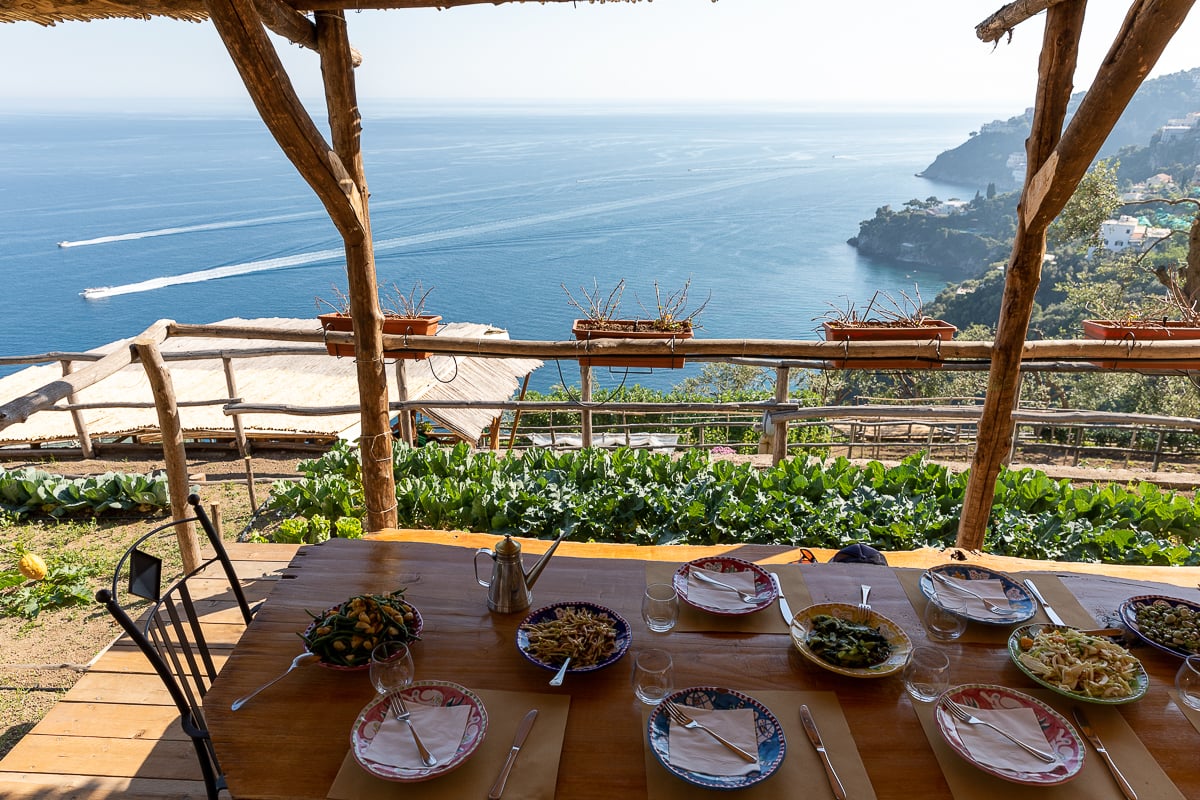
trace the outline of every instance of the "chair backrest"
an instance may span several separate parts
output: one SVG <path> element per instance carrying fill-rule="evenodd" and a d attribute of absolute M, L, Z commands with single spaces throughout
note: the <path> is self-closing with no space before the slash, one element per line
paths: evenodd
<path fill-rule="evenodd" d="M 181 724 L 195 746 L 209 797 L 215 799 L 225 783 L 209 738 L 202 708 L 203 699 L 218 673 L 213 647 L 234 643 L 219 635 L 232 617 L 239 630 L 251 621 L 252 613 L 226 551 L 197 495 L 188 497 L 194 516 L 166 522 L 138 538 L 122 557 L 114 571 L 111 588 L 98 591 L 96 597 L 143 652 L 167 688 L 180 713 Z M 163 589 L 162 582 L 164 559 L 179 562 L 176 525 L 197 521 L 208 539 L 213 555 Z M 142 598 L 152 604 L 145 610 L 130 611 Z"/>

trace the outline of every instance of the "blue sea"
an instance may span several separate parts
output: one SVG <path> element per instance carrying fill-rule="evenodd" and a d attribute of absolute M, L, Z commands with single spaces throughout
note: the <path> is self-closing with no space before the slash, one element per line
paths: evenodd
<path fill-rule="evenodd" d="M 978 114 L 694 110 L 413 107 L 366 112 L 362 137 L 380 285 L 433 287 L 425 309 L 450 321 L 475 321 L 506 328 L 514 339 L 568 340 L 574 312 L 563 290 L 628 282 L 622 308 L 653 307 L 653 282 L 669 290 L 690 280 L 693 303 L 709 299 L 699 336 L 817 339 L 818 317 L 832 306 L 866 302 L 877 289 L 933 297 L 952 276 L 860 256 L 845 242 L 879 206 L 932 196 L 971 198 L 975 191 L 914 177 L 940 152 L 961 143 L 983 121 Z M 197 114 L 0 114 L 0 273 L 5 277 L 0 309 L 20 317 L 0 335 L 0 356 L 80 350 L 136 334 L 163 317 L 196 324 L 230 317 L 313 316 L 316 300 L 346 287 L 342 243 L 323 208 L 252 112 Z M 535 373 L 534 389 L 578 380 L 577 369 L 550 365 Z M 691 367 L 629 378 L 662 389 L 699 369 Z M 621 376 L 601 375 L 600 385 L 616 385 Z"/>

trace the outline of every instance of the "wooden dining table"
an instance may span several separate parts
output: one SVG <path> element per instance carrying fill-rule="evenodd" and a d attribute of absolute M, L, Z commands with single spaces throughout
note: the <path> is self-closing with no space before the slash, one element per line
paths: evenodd
<path fill-rule="evenodd" d="M 214 747 L 231 792 L 236 798 L 485 797 L 525 710 L 541 708 L 529 742 L 540 736 L 541 755 L 519 756 L 505 798 L 600 798 L 693 797 L 709 794 L 668 773 L 647 750 L 647 706 L 636 699 L 631 688 L 631 656 L 645 647 L 662 648 L 674 657 L 674 687 L 724 687 L 757 699 L 779 716 L 786 735 L 785 769 L 743 793 L 747 796 L 834 797 L 794 710 L 800 701 L 812 706 L 851 797 L 906 798 L 1040 798 L 1121 796 L 1093 749 L 1085 754 L 1086 779 L 1051 787 L 1028 787 L 989 776 L 951 751 L 932 726 L 928 705 L 912 702 L 898 674 L 872 680 L 841 676 L 809 662 L 793 644 L 774 605 L 734 622 L 687 609 L 674 631 L 652 634 L 643 623 L 639 607 L 645 586 L 705 550 L 655 548 L 655 559 L 593 556 L 596 549 L 560 548 L 532 585 L 533 609 L 562 601 L 589 601 L 617 611 L 633 629 L 631 651 L 610 667 L 568 676 L 560 689 L 547 685 L 552 674 L 525 659 L 516 647 L 517 628 L 528 612 L 494 614 L 474 572 L 478 536 L 469 543 L 340 539 L 301 548 L 230 655 L 204 703 Z M 418 680 L 448 680 L 478 693 L 490 711 L 484 746 L 453 773 L 424 783 L 375 782 L 349 756 L 352 725 L 376 694 L 365 671 L 336 671 L 309 662 L 234 712 L 231 702 L 282 673 L 304 648 L 299 636 L 316 614 L 354 595 L 400 589 L 421 614 L 425 630 L 412 648 Z M 872 585 L 871 606 L 903 628 L 914 645 L 934 644 L 950 655 L 952 684 L 997 684 L 1042 698 L 1069 719 L 1073 701 L 1042 689 L 1014 665 L 1003 642 L 1007 630 L 972 624 L 961 641 L 932 643 L 919 621 L 919 596 L 912 592 L 919 570 L 860 564 L 795 564 L 796 550 L 781 546 L 747 545 L 710 551 L 761 564 L 780 575 L 793 610 L 844 592 L 846 602 L 858 603 L 858 584 Z M 1200 723 L 1187 717 L 1171 694 L 1179 659 L 1145 645 L 1133 647 L 1151 679 L 1144 698 L 1118 707 L 1085 705 L 1101 734 L 1128 737 L 1115 752 L 1142 799 L 1200 798 Z M 1043 589 L 1054 588 L 1077 624 L 1111 625 L 1120 602 L 1134 595 L 1165 593 L 1197 601 L 1197 590 L 1114 577 L 1048 571 L 1037 578 Z M 526 569 L 536 561 L 536 546 L 527 546 Z M 483 575 L 491 561 L 479 555 Z"/>

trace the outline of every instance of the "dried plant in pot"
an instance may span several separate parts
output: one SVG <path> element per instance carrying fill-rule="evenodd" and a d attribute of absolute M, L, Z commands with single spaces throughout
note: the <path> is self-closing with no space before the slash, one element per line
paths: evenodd
<path fill-rule="evenodd" d="M 845 306 L 831 306 L 822 318 L 822 331 L 826 341 L 867 341 L 872 342 L 895 341 L 940 341 L 952 339 L 958 328 L 946 322 L 926 316 L 923 312 L 919 291 L 914 290 L 915 299 L 901 291 L 899 300 L 887 292 L 877 291 L 863 310 L 848 300 Z M 832 365 L 837 368 L 882 369 L 920 369 L 941 368 L 941 359 L 935 352 L 928 357 L 914 356 L 874 359 L 841 358 L 833 360 Z"/>
<path fill-rule="evenodd" d="M 581 287 L 578 300 L 563 283 L 569 305 L 583 314 L 574 321 L 572 331 L 577 340 L 585 342 L 598 339 L 673 340 L 692 338 L 699 325 L 695 322 L 709 302 L 710 297 L 693 309 L 689 309 L 691 280 L 687 280 L 678 290 L 665 294 L 658 282 L 654 282 L 655 308 L 652 312 L 642 305 L 644 316 L 626 319 L 618 315 L 626 281 L 622 278 L 607 294 L 594 282 L 592 289 Z M 647 356 L 587 356 L 579 358 L 581 366 L 637 367 L 642 368 L 681 368 L 685 362 L 684 356 L 671 354 Z"/>
<path fill-rule="evenodd" d="M 1096 298 L 1092 305 L 1098 317 L 1083 320 L 1082 325 L 1085 338 L 1121 342 L 1200 340 L 1200 313 L 1191 294 L 1179 281 L 1175 272 L 1166 268 L 1154 271 L 1165 289 L 1164 295 L 1159 297 L 1144 297 L 1115 306 Z M 1150 373 L 1200 370 L 1200 341 L 1197 345 L 1198 358 L 1153 362 L 1153 367 L 1137 371 Z M 1117 360 L 1091 362 L 1107 369 L 1130 365 Z"/>
<path fill-rule="evenodd" d="M 442 316 L 424 314 L 424 304 L 433 287 L 426 290 L 418 280 L 408 292 L 403 291 L 395 284 L 383 295 L 380 306 L 384 316 L 382 330 L 383 335 L 407 336 L 414 335 L 435 335 Z M 349 332 L 353 329 L 349 297 L 337 287 L 333 287 L 333 301 L 317 298 L 318 307 L 324 306 L 333 309 L 330 313 L 317 315 L 324 331 Z M 408 349 L 384 351 L 384 358 L 423 360 L 429 357 L 430 353 Z M 354 357 L 354 344 L 347 344 L 326 342 L 327 351 L 332 355 Z"/>

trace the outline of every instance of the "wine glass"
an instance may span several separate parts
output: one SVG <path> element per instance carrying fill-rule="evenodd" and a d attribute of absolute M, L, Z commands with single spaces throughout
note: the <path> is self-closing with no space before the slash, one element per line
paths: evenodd
<path fill-rule="evenodd" d="M 410 650 L 406 643 L 399 641 L 387 641 L 376 646 L 372 651 L 369 671 L 371 682 L 379 693 L 385 696 L 405 688 L 413 682 L 414 674 L 414 666 Z"/>

